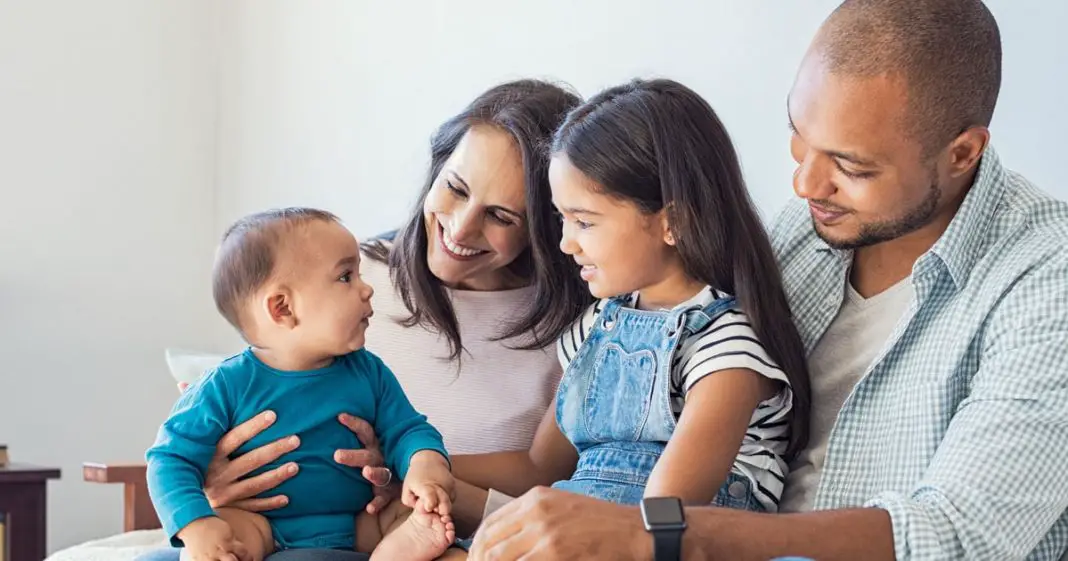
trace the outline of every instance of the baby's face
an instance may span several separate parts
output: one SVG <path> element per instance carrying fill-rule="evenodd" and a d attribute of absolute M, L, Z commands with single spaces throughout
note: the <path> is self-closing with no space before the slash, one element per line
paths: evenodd
<path fill-rule="evenodd" d="M 278 258 L 287 261 L 276 263 L 280 267 L 289 267 L 293 278 L 293 303 L 298 327 L 291 333 L 298 338 L 294 345 L 303 353 L 327 356 L 340 356 L 362 348 L 365 342 L 365 332 L 373 312 L 370 300 L 374 290 L 359 276 L 360 254 L 358 242 L 344 226 L 331 222 L 315 221 L 298 230 L 291 242 Z"/>

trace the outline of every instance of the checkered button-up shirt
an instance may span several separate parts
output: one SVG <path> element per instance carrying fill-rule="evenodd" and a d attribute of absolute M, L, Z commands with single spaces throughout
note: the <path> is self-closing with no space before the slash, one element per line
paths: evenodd
<path fill-rule="evenodd" d="M 825 509 L 865 506 L 885 509 L 891 515 L 897 560 L 1058 560 L 1068 545 L 1068 205 L 1044 194 L 1019 175 L 1003 168 L 992 148 L 984 154 L 975 183 L 948 229 L 932 248 L 915 262 L 911 276 L 915 297 L 883 349 L 845 401 L 832 430 L 814 508 Z M 832 249 L 815 234 L 806 206 L 800 201 L 783 211 L 771 232 L 793 310 L 807 352 L 811 352 L 841 307 L 852 252 Z"/>

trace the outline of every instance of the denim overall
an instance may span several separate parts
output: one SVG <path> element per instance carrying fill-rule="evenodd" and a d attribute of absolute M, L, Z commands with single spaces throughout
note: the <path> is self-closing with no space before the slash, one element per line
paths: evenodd
<path fill-rule="evenodd" d="M 561 431 L 577 449 L 580 458 L 571 479 L 555 483 L 552 487 L 618 503 L 637 504 L 642 499 L 647 480 L 677 424 L 671 401 L 671 375 L 673 360 L 683 340 L 719 317 L 735 304 L 734 297 L 717 299 L 703 308 L 697 305 L 666 311 L 646 311 L 627 307 L 625 296 L 609 300 L 563 376 L 556 398 L 556 418 Z M 732 471 L 711 504 L 733 508 L 762 511 L 763 507 L 753 495 L 750 479 Z"/>

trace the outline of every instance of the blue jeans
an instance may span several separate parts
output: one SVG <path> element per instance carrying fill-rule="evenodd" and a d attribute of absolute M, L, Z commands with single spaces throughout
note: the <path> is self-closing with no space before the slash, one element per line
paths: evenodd
<path fill-rule="evenodd" d="M 368 561 L 369 555 L 352 551 L 330 549 L 292 549 L 275 553 L 267 557 L 265 561 Z M 135 561 L 179 561 L 181 549 L 175 548 L 162 548 L 141 555 Z"/>

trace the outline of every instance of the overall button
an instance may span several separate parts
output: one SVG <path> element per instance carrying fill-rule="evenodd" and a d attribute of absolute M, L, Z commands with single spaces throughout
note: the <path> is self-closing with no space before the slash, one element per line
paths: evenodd
<path fill-rule="evenodd" d="M 728 492 L 730 496 L 736 499 L 742 499 L 746 497 L 747 493 L 747 487 L 744 482 L 739 481 L 735 481 L 730 484 L 728 488 Z"/>

